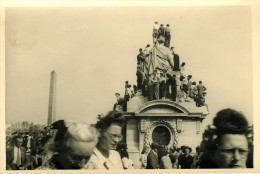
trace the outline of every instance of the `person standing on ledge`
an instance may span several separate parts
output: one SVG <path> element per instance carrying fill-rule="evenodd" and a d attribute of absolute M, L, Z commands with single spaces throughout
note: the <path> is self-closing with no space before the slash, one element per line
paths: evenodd
<path fill-rule="evenodd" d="M 170 35 L 171 29 L 169 24 L 167 24 L 165 28 L 165 41 L 164 46 L 169 48 L 171 39 L 171 33 Z"/>
<path fill-rule="evenodd" d="M 179 55 L 177 54 L 175 54 L 174 47 L 171 47 L 171 51 L 173 56 L 174 66 L 173 71 L 180 71 L 180 70 L 179 63 L 180 65 L 179 60 Z"/>
<path fill-rule="evenodd" d="M 153 43 L 156 44 L 158 36 L 159 25 L 157 21 L 156 21 L 154 25 L 153 26 L 153 36 L 152 34 L 153 38 Z"/>

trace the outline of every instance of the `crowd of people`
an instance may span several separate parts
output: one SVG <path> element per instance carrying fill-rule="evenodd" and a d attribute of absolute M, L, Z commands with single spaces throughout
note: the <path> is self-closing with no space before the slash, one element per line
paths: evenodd
<path fill-rule="evenodd" d="M 159 145 L 156 143 L 152 143 L 151 146 L 151 150 L 143 150 L 143 151 L 140 158 L 141 164 L 141 169 L 182 169 L 199 168 L 199 161 L 201 157 L 202 153 L 199 146 L 196 148 L 196 152 L 192 157 L 191 154 L 192 148 L 191 148 L 187 146 L 182 146 L 179 148 L 173 147 L 169 149 L 167 146 L 163 145 Z"/>
<path fill-rule="evenodd" d="M 31 170 L 35 169 L 39 170 L 68 169 L 101 169 L 105 170 L 116 169 L 134 169 L 134 163 L 127 151 L 127 144 L 125 144 L 125 137 L 123 137 L 122 130 L 125 124 L 125 118 L 122 112 L 112 111 L 105 116 L 99 116 L 97 123 L 92 125 L 84 122 L 61 120 L 54 122 L 51 127 L 47 127 L 40 132 L 32 134 L 15 132 L 8 138 L 6 154 L 6 170 Z M 193 156 L 191 155 L 192 149 L 187 146 L 176 147 L 172 146 L 169 148 L 164 145 L 159 145 L 154 142 L 151 143 L 150 148 L 142 150 L 140 157 L 141 169 L 174 169 L 207 168 L 253 168 L 253 137 L 252 130 L 243 114 L 231 109 L 225 109 L 218 112 L 213 121 L 213 125 L 209 125 L 203 135 L 203 140 Z"/>
<path fill-rule="evenodd" d="M 46 154 L 45 145 L 49 139 L 53 135 L 53 131 L 49 127 L 45 127 L 42 131 L 32 132 L 34 133 L 25 132 L 21 132 L 17 131 L 13 132 L 11 136 L 7 136 L 6 139 L 6 166 L 7 170 L 21 170 L 30 169 L 32 170 L 42 165 L 43 160 L 43 156 L 47 155 Z"/>

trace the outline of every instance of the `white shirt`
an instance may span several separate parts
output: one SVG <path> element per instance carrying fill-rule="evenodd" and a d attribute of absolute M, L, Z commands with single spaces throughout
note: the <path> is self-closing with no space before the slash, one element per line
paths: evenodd
<path fill-rule="evenodd" d="M 88 162 L 85 166 L 84 168 L 87 169 L 101 169 L 105 170 L 118 169 L 123 169 L 122 162 L 121 158 L 118 152 L 114 150 L 109 150 L 109 156 L 108 158 L 104 157 L 100 151 L 96 148 L 93 151 L 93 153 L 90 158 Z"/>
<path fill-rule="evenodd" d="M 17 165 L 17 166 L 21 165 L 21 148 L 19 148 L 19 158 L 20 158 L 18 163 L 18 154 L 17 156 L 18 152 L 18 147 L 14 146 L 14 156 L 13 163 Z"/>
<path fill-rule="evenodd" d="M 153 27 L 154 30 L 158 30 L 159 28 L 159 24 L 154 24 Z"/>

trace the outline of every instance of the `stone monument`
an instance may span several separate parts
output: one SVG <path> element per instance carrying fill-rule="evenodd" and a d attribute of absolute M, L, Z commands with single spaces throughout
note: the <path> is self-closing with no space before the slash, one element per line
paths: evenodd
<path fill-rule="evenodd" d="M 51 73 L 50 83 L 49 100 L 48 113 L 48 117 L 47 126 L 50 126 L 54 121 L 55 123 L 55 115 L 56 105 L 55 107 L 56 103 L 56 72 L 53 70 Z"/>

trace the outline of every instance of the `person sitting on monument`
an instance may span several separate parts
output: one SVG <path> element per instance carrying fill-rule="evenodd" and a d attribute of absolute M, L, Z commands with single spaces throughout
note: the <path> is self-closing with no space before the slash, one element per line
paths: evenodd
<path fill-rule="evenodd" d="M 63 169 L 83 169 L 90 158 L 96 145 L 98 141 L 98 133 L 95 128 L 87 123 L 83 122 L 64 120 L 60 120 L 53 123 L 51 128 L 55 130 L 55 135 L 49 139 L 48 143 L 46 144 L 47 148 L 47 154 L 44 159 L 42 166 L 39 167 L 38 170 Z"/>
<path fill-rule="evenodd" d="M 113 110 L 117 110 L 122 111 L 122 107 L 124 100 L 125 99 L 121 98 L 119 93 L 115 93 L 115 95 L 117 99 L 117 101 L 114 105 Z"/>
<path fill-rule="evenodd" d="M 95 125 L 95 126 L 99 133 L 98 142 L 98 143 L 91 156 L 86 166 L 84 167 L 87 169 L 102 169 L 106 170 L 115 169 L 123 169 L 123 167 L 120 155 L 116 150 L 116 148 L 118 144 L 122 139 L 123 138 L 122 133 L 122 129 L 125 123 L 125 118 L 122 112 L 115 111 L 111 111 L 113 112 L 110 112 L 105 116 L 99 119 Z"/>
<path fill-rule="evenodd" d="M 249 126 L 246 118 L 242 113 L 232 109 L 228 108 L 222 110 L 218 112 L 213 120 L 213 125 L 209 125 L 203 134 L 203 139 L 201 144 L 201 148 L 202 148 L 204 152 L 202 156 L 199 164 L 200 168 L 231 168 L 235 169 L 240 168 L 247 168 L 246 164 L 248 157 L 248 153 L 251 146 L 252 148 L 252 131 Z"/>
<path fill-rule="evenodd" d="M 206 106 L 204 105 L 208 106 L 205 104 L 205 97 L 207 93 L 205 92 L 203 92 L 202 96 L 198 96 L 196 100 L 196 106 L 201 107 L 202 106 Z"/>

